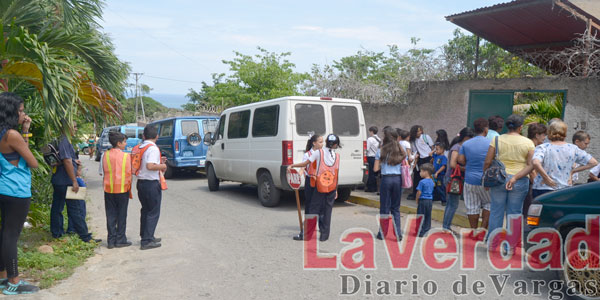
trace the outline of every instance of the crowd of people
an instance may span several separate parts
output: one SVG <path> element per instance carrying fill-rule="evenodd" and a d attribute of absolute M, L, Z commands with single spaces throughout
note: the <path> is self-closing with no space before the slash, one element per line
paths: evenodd
<path fill-rule="evenodd" d="M 431 225 L 432 201 L 440 201 L 445 208 L 442 229 L 452 231 L 451 226 L 460 198 L 463 197 L 470 228 L 488 228 L 488 234 L 503 227 L 504 219 L 510 215 L 525 215 L 533 198 L 548 192 L 572 186 L 578 180 L 577 173 L 590 169 L 588 182 L 599 180 L 600 167 L 595 159 L 585 151 L 590 142 L 590 134 L 578 130 L 572 138 L 572 143 L 567 143 L 567 124 L 559 119 L 551 119 L 548 124 L 532 123 L 526 125 L 527 136 L 523 136 L 525 117 L 513 114 L 505 119 L 495 116 L 475 120 L 472 128 L 465 127 L 449 142 L 447 132 L 443 129 L 437 130 L 435 140 L 423 132 L 423 126 L 413 125 L 409 132 L 388 126 L 383 128 L 383 141 L 378 135 L 378 127 L 369 127 L 369 136 L 367 140 L 368 178 L 365 191 L 380 194 L 380 215 L 391 215 L 394 222 L 397 237 L 401 239 L 399 206 L 403 188 L 412 191 L 407 199 L 417 201 L 417 213 L 423 216 L 422 226 L 417 234 L 421 236 L 426 235 Z M 502 165 L 505 183 L 487 187 L 483 183 L 484 172 L 494 163 Z M 513 251 L 521 241 L 510 241 L 510 246 L 505 251 Z M 386 234 L 383 227 L 376 237 L 380 239 Z M 489 247 L 494 248 L 499 246 L 490 243 Z M 507 133 L 501 134 L 504 128 Z"/>
<path fill-rule="evenodd" d="M 29 294 L 37 292 L 40 288 L 18 277 L 18 250 L 17 243 L 27 218 L 31 200 L 31 168 L 38 168 L 38 162 L 29 148 L 31 118 L 25 112 L 23 99 L 13 92 L 0 93 L 0 265 L 0 288 L 5 295 Z M 144 142 L 129 154 L 124 152 L 127 137 L 123 133 L 111 132 L 109 140 L 113 148 L 103 154 L 100 166 L 100 172 L 104 179 L 105 206 L 108 236 L 108 248 L 132 246 L 125 235 L 128 202 L 131 197 L 132 183 L 132 174 L 137 176 L 137 191 L 141 206 L 140 233 L 142 250 L 153 249 L 161 246 L 161 239 L 154 236 L 160 213 L 161 195 L 166 186 L 162 173 L 166 168 L 165 159 L 156 145 L 157 129 L 148 125 L 144 130 Z M 80 193 L 86 184 L 81 175 L 81 162 L 67 135 L 76 136 L 77 123 L 69 123 L 69 132 L 60 136 L 55 144 L 56 153 L 59 163 L 52 171 L 53 199 L 50 214 L 50 230 L 53 238 L 60 238 L 66 234 L 76 233 L 83 242 L 100 242 L 100 239 L 94 239 L 89 231 L 85 220 L 86 214 L 85 196 Z M 62 212 L 67 206 L 68 224 L 66 232 Z"/>

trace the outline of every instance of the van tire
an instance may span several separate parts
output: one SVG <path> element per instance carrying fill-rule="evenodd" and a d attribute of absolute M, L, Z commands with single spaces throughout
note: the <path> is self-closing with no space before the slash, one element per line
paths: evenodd
<path fill-rule="evenodd" d="M 171 166 L 167 163 L 166 166 L 167 166 L 166 171 L 165 169 L 163 176 L 164 174 L 165 179 L 169 179 L 173 178 L 174 172 L 175 172 L 175 168 Z"/>
<path fill-rule="evenodd" d="M 336 200 L 336 202 L 344 202 L 348 200 L 349 200 L 351 193 L 352 189 L 350 188 L 339 188 L 337 191 L 338 196 Z"/>
<path fill-rule="evenodd" d="M 212 165 L 213 164 L 209 164 L 207 170 L 207 179 L 208 183 L 209 191 L 213 192 L 214 191 L 218 191 L 219 189 L 219 180 L 216 176 L 216 174 Z"/>
<path fill-rule="evenodd" d="M 275 187 L 271 176 L 268 172 L 264 172 L 259 175 L 258 180 L 258 196 L 260 201 L 263 206 L 268 207 L 273 207 L 278 205 L 280 201 L 281 194 L 281 190 Z"/>

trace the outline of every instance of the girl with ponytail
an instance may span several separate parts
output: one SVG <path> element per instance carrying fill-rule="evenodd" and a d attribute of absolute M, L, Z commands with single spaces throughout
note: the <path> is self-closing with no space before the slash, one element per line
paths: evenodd
<path fill-rule="evenodd" d="M 316 166 L 317 164 L 313 163 L 306 166 L 305 172 L 306 176 L 304 185 L 305 205 L 305 216 L 309 214 L 312 196 L 314 191 L 315 184 Z M 305 153 L 302 162 L 307 162 L 314 152 L 322 148 L 324 143 L 321 135 L 316 134 L 311 136 L 307 142 Z M 305 238 L 302 230 L 299 234 L 294 236 L 293 239 L 301 241 Z"/>

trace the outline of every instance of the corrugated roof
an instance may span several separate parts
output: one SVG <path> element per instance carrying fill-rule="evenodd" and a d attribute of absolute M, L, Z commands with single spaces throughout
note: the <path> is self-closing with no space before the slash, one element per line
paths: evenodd
<path fill-rule="evenodd" d="M 584 33 L 589 25 L 592 35 L 598 35 L 600 28 L 600 1 L 580 0 L 517 0 L 481 8 L 445 17 L 447 20 L 515 54 L 522 51 L 531 52 L 548 49 L 560 50 L 574 45 L 574 40 Z M 562 70 L 549 70 L 559 74 Z"/>

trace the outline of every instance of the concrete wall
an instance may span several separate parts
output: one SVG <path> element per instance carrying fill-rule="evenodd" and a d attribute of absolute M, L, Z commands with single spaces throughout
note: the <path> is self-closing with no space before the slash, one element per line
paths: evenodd
<path fill-rule="evenodd" d="M 467 124 L 469 90 L 567 90 L 567 104 L 565 108 L 565 122 L 569 125 L 568 137 L 569 141 L 576 130 L 582 129 L 582 125 L 587 126 L 583 129 L 593 137 L 588 152 L 600 159 L 600 79 L 543 78 L 525 78 L 517 79 L 477 80 L 461 81 L 424 82 L 412 83 L 409 88 L 409 103 L 404 105 L 388 104 L 363 104 L 367 128 L 373 125 L 377 125 L 380 129 L 387 125 L 409 130 L 412 125 L 422 125 L 426 133 L 435 138 L 435 132 L 438 128 L 447 130 L 450 139 Z"/>

